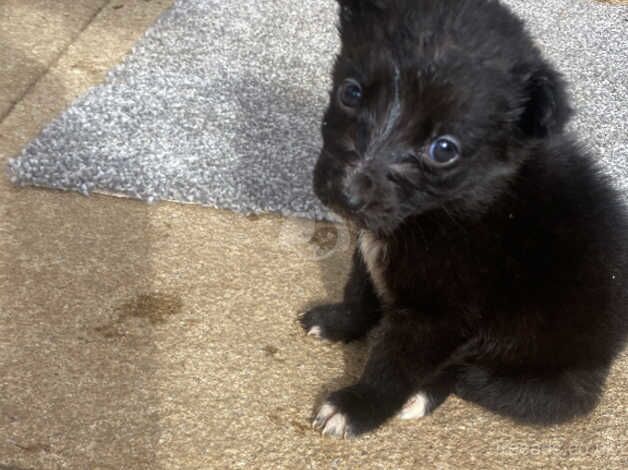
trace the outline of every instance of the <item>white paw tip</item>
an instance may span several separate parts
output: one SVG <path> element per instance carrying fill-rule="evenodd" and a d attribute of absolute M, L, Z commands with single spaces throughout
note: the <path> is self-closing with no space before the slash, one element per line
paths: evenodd
<path fill-rule="evenodd" d="M 346 417 L 340 413 L 336 413 L 326 422 L 322 430 L 322 434 L 331 436 L 336 437 L 345 437 L 347 428 L 346 421 Z"/>
<path fill-rule="evenodd" d="M 401 420 L 408 420 L 423 417 L 427 414 L 429 399 L 425 394 L 420 392 L 410 398 L 403 407 L 398 416 Z"/>
<path fill-rule="evenodd" d="M 321 406 L 317 415 L 312 424 L 313 428 L 322 428 L 329 418 L 336 413 L 336 409 L 332 404 L 326 403 Z"/>
<path fill-rule="evenodd" d="M 308 336 L 312 336 L 317 338 L 321 338 L 322 331 L 321 330 L 320 326 L 312 326 L 307 333 Z"/>
<path fill-rule="evenodd" d="M 338 411 L 334 406 L 328 403 L 324 403 L 321 407 L 317 415 L 312 424 L 314 428 L 320 430 L 323 435 L 341 438 L 348 438 L 351 434 L 347 421 L 346 416 Z"/>

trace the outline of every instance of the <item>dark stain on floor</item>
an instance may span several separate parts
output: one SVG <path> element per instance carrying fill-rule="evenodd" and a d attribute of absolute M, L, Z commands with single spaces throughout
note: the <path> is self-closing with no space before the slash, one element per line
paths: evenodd
<path fill-rule="evenodd" d="M 180 312 L 182 307 L 182 302 L 180 298 L 169 294 L 154 292 L 155 293 L 142 294 L 118 307 L 117 311 L 121 320 L 130 317 L 143 318 L 149 321 L 153 325 L 164 323 L 172 316 Z"/>
<path fill-rule="evenodd" d="M 274 356 L 279 350 L 274 346 L 270 345 L 267 345 L 262 348 L 265 353 L 270 356 Z"/>
<path fill-rule="evenodd" d="M 286 420 L 285 416 L 279 416 L 283 413 L 279 408 L 276 413 L 271 413 L 267 415 L 270 422 L 279 427 L 284 428 L 287 421 L 291 428 L 299 433 L 304 434 L 311 433 L 312 430 L 310 426 L 307 425 L 307 422 L 302 422 L 292 419 Z"/>
<path fill-rule="evenodd" d="M 267 357 L 272 358 L 272 359 L 281 363 L 285 362 L 285 359 L 281 357 L 278 354 L 280 350 L 276 347 L 272 345 L 267 345 L 262 348 Z"/>
<path fill-rule="evenodd" d="M 38 452 L 47 452 L 47 453 L 51 452 L 51 448 L 50 446 L 46 444 L 42 444 L 38 443 L 25 445 L 14 443 L 14 445 L 25 452 L 33 453 Z"/>
<path fill-rule="evenodd" d="M 180 313 L 183 303 L 179 297 L 170 294 L 158 292 L 153 292 L 149 293 L 144 293 L 116 307 L 114 311 L 114 320 L 110 323 L 94 328 L 94 330 L 107 338 L 121 337 L 126 335 L 125 323 L 130 319 L 134 318 L 144 320 L 148 325 L 153 326 L 166 323 L 170 317 Z"/>

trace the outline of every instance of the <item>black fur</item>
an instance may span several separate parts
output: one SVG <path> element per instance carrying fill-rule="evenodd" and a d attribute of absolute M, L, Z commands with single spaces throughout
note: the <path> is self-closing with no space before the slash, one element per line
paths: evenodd
<path fill-rule="evenodd" d="M 624 345 L 628 329 L 628 216 L 619 196 L 592 160 L 563 130 L 571 112 L 562 78 L 541 55 L 518 18 L 496 0 L 340 0 L 341 49 L 333 73 L 334 84 L 323 126 L 324 147 L 315 170 L 314 185 L 318 198 L 384 247 L 373 263 L 385 283 L 385 292 L 380 290 L 358 247 L 343 304 L 313 308 L 300 319 L 307 332 L 317 325 L 323 338 L 347 342 L 364 336 L 377 324 L 367 363 L 359 383 L 331 394 L 327 401 L 346 417 L 346 427 L 329 433 L 353 435 L 372 430 L 397 413 L 410 396 L 421 390 L 429 397 L 429 412 L 452 393 L 521 422 L 542 424 L 559 423 L 592 410 L 598 401 L 610 364 Z M 442 134 L 456 137 L 461 146 L 460 157 L 449 165 L 436 165 L 429 158 L 429 143 Z M 362 86 L 362 102 L 354 109 L 342 104 L 339 90 L 348 77 Z M 318 417 L 316 424 L 323 429 L 330 416 Z"/>

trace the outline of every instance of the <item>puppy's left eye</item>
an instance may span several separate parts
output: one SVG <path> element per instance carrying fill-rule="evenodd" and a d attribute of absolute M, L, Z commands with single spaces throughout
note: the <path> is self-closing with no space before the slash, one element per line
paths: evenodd
<path fill-rule="evenodd" d="M 429 147 L 429 156 L 435 163 L 446 164 L 455 161 L 460 155 L 460 143 L 454 136 L 446 135 L 436 138 Z"/>
<path fill-rule="evenodd" d="M 342 105 L 346 107 L 352 109 L 358 107 L 361 103 L 363 96 L 362 88 L 356 80 L 352 79 L 346 79 L 340 87 L 339 92 L 339 99 Z"/>

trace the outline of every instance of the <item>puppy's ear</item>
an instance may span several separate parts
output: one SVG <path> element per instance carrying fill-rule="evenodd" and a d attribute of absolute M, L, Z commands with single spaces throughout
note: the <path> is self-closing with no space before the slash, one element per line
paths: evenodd
<path fill-rule="evenodd" d="M 342 8 L 355 11 L 361 8 L 368 7 L 374 7 L 382 9 L 386 7 L 388 0 L 338 0 L 338 2 Z"/>
<path fill-rule="evenodd" d="M 548 66 L 544 65 L 538 70 L 525 76 L 523 111 L 519 119 L 519 127 L 526 137 L 541 138 L 561 132 L 571 116 L 572 112 L 567 95 L 565 83 L 560 75 Z"/>
<path fill-rule="evenodd" d="M 385 9 L 390 0 L 336 0 L 340 6 L 340 12 L 339 12 L 341 23 L 341 31 L 345 25 L 352 24 L 360 21 L 358 19 L 365 13 L 374 9 L 381 10 Z"/>

